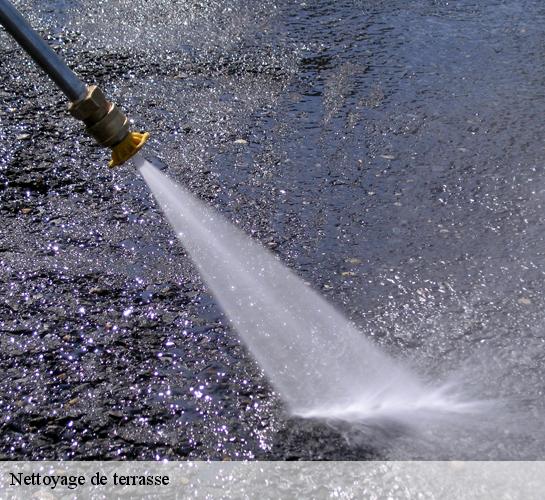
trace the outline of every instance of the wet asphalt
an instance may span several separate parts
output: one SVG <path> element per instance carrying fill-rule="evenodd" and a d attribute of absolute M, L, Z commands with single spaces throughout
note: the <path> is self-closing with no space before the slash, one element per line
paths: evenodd
<path fill-rule="evenodd" d="M 544 457 L 539 437 L 545 374 L 542 294 L 545 271 L 543 246 L 545 71 L 545 9 L 539 1 L 416 1 L 264 2 L 258 7 L 243 1 L 158 3 L 106 2 L 66 1 L 16 2 L 86 83 L 96 83 L 133 118 L 136 127 L 152 132 L 148 154 L 159 159 L 173 178 L 185 184 L 277 254 L 350 317 L 391 354 L 413 365 L 425 378 L 437 380 L 469 364 L 468 386 L 480 396 L 512 398 L 530 430 L 507 444 L 501 437 L 485 443 L 470 438 L 452 452 L 409 445 L 399 451 L 396 433 L 367 432 L 364 439 L 346 441 L 349 433 L 324 423 L 291 418 L 209 294 L 133 167 L 107 170 L 107 156 L 66 112 L 66 100 L 3 33 L 0 37 L 0 459 L 217 459 L 520 458 Z"/>

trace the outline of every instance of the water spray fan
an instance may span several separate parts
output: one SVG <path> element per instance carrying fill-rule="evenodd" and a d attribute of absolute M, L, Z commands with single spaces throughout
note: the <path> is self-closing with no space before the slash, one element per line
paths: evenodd
<path fill-rule="evenodd" d="M 46 73 L 71 101 L 69 108 L 70 113 L 85 124 L 87 132 L 102 146 L 111 148 L 112 154 L 109 166 L 114 167 L 122 164 L 136 154 L 143 146 L 149 137 L 149 133 L 130 132 L 128 119 L 121 109 L 116 105 L 108 101 L 100 89 L 94 85 L 87 87 L 66 64 L 31 27 L 28 23 L 8 0 L 0 0 L 0 23 L 28 54 Z"/>

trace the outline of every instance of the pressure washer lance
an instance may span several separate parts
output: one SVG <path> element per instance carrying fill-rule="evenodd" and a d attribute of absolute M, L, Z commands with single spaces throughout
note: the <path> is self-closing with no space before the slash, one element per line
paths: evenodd
<path fill-rule="evenodd" d="M 84 122 L 87 131 L 101 145 L 112 149 L 112 156 L 109 167 L 120 165 L 136 154 L 142 147 L 149 137 L 149 133 L 130 132 L 128 119 L 122 111 L 114 104 L 108 101 L 100 89 L 94 85 L 87 87 L 76 75 L 33 29 L 8 0 L 0 0 L 0 23 L 5 29 L 47 74 L 71 101 L 69 112 L 76 118 Z"/>

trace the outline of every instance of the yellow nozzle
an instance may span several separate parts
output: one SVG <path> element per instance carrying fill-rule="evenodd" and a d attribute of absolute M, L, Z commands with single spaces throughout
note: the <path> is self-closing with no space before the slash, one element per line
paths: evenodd
<path fill-rule="evenodd" d="M 133 132 L 129 132 L 123 140 L 112 148 L 112 157 L 108 166 L 111 168 L 118 166 L 122 164 L 136 154 L 143 146 L 148 139 L 150 134 L 147 132 L 143 133 Z"/>
<path fill-rule="evenodd" d="M 149 133 L 143 133 L 129 132 L 129 121 L 120 108 L 108 101 L 100 89 L 94 85 L 87 88 L 86 94 L 80 99 L 71 103 L 69 111 L 74 117 L 84 122 L 88 133 L 95 138 L 100 145 L 112 148 L 112 157 L 108 167 L 114 167 L 122 164 L 138 152 L 149 138 Z"/>

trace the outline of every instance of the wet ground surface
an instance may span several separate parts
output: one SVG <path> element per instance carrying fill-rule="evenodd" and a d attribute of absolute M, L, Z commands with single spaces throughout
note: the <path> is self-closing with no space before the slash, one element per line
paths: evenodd
<path fill-rule="evenodd" d="M 539 1 L 287 2 L 156 2 L 99 2 L 59 1 L 16 3 L 87 83 L 96 83 L 153 137 L 149 148 L 167 165 L 168 174 L 189 187 L 270 248 L 388 350 L 433 380 L 462 369 L 474 394 L 513 401 L 518 417 L 508 436 L 481 441 L 466 431 L 461 446 L 450 451 L 408 443 L 395 432 L 365 432 L 365 439 L 344 439 L 349 434 L 321 423 L 290 418 L 206 290 L 133 168 L 106 169 L 107 157 L 66 113 L 64 98 L 5 35 L 0 35 L 0 457 L 5 459 L 192 458 L 346 459 L 369 458 L 531 458 L 545 455 L 539 440 L 545 372 L 543 318 L 545 176 L 543 172 L 545 95 L 545 9 Z"/>

